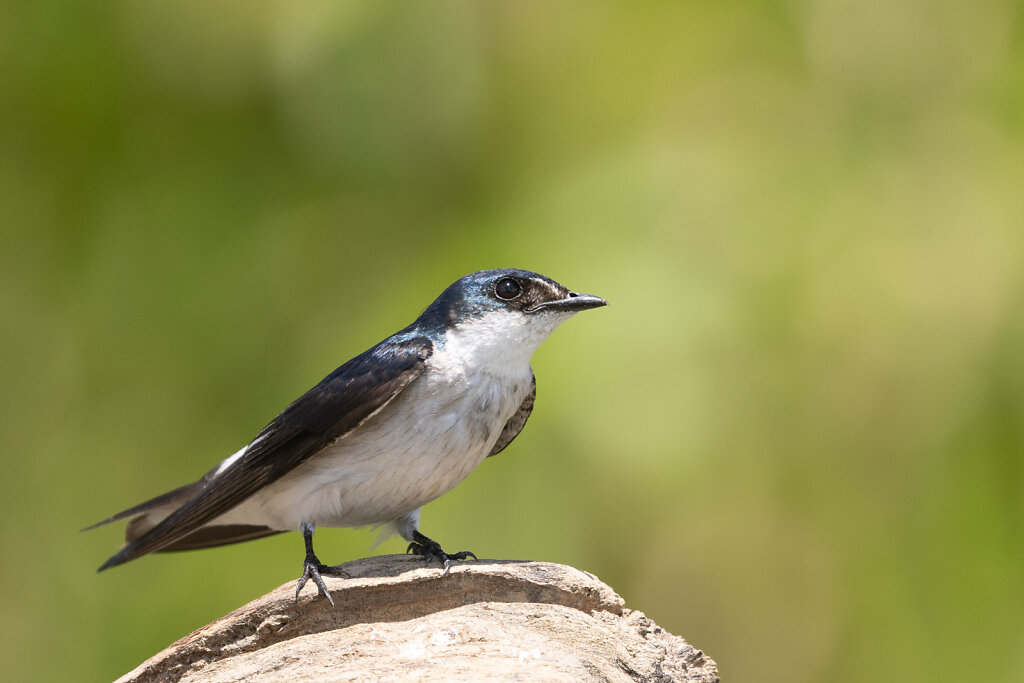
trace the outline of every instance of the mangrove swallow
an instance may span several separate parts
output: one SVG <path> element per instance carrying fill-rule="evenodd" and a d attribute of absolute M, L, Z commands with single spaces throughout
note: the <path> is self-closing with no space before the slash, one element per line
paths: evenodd
<path fill-rule="evenodd" d="M 314 528 L 384 525 L 410 543 L 407 551 L 441 563 L 446 574 L 452 561 L 477 557 L 469 551 L 447 554 L 438 543 L 419 532 L 420 508 L 455 487 L 486 458 L 504 450 L 521 431 L 533 409 L 537 385 L 529 362 L 534 351 L 560 324 L 578 312 L 608 304 L 603 298 L 574 292 L 546 277 L 523 269 L 485 270 L 462 277 L 446 289 L 412 324 L 340 366 L 284 410 L 246 445 L 194 482 L 127 509 L 89 528 L 128 518 L 125 546 L 100 567 L 100 571 L 154 552 L 204 548 L 254 539 L 291 530 L 302 531 L 305 545 L 304 567 L 295 596 L 310 578 L 333 605 L 320 574 L 331 570 L 316 557 L 312 543 Z"/>

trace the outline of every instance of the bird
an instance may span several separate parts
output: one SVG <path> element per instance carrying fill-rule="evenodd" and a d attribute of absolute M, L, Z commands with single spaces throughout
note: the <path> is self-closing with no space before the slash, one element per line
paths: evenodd
<path fill-rule="evenodd" d="M 457 485 L 485 460 L 505 450 L 521 431 L 533 411 L 537 383 L 530 364 L 532 354 L 559 325 L 580 311 L 608 305 L 604 298 L 572 291 L 546 276 L 519 268 L 476 271 L 453 282 L 409 325 L 341 365 L 287 407 L 242 448 L 219 463 L 198 480 L 133 506 L 84 530 L 126 519 L 125 545 L 99 568 L 100 572 L 154 552 L 207 548 L 260 538 L 289 531 L 301 531 L 306 551 L 295 597 L 310 579 L 331 605 L 335 604 L 321 576 L 334 570 L 320 561 L 313 548 L 314 529 L 377 526 L 408 541 L 408 552 L 439 563 L 445 576 L 454 562 L 477 558 L 470 550 L 449 553 L 419 530 L 421 508 Z"/>

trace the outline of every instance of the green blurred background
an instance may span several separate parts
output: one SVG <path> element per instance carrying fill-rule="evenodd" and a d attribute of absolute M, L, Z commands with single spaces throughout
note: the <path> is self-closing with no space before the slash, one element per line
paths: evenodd
<path fill-rule="evenodd" d="M 302 544 L 295 534 L 212 551 L 148 557 L 97 576 L 94 569 L 121 545 L 120 527 L 79 534 L 78 528 L 198 476 L 241 446 L 286 404 L 340 363 L 403 326 L 456 277 L 481 268 L 513 266 L 537 270 L 613 304 L 568 322 L 535 356 L 538 408 L 516 444 L 424 511 L 423 529 L 450 548 L 470 548 L 483 557 L 549 560 L 593 571 L 637 608 L 716 658 L 727 681 L 1024 680 L 1024 15 L 1018 1 L 924 1 L 370 3 L 167 1 L 9 3 L 0 6 L 0 309 L 3 577 L 6 680 L 102 680 L 122 674 L 175 639 L 299 574 Z M 321 558 L 337 563 L 369 554 L 372 533 L 327 530 L 318 537 Z M 393 539 L 374 552 L 401 552 Z"/>

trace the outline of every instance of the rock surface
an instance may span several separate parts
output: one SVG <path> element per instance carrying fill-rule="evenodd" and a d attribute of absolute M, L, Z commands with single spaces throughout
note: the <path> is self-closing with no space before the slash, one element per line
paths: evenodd
<path fill-rule="evenodd" d="M 437 565 L 425 566 L 420 557 L 392 555 L 363 559 L 338 566 L 348 577 L 323 577 L 338 607 L 317 596 L 311 582 L 296 601 L 294 580 L 179 640 L 118 680 L 136 683 L 167 682 L 413 680 L 718 681 L 717 664 L 680 638 L 666 632 L 641 613 L 625 608 L 621 597 L 591 574 L 569 567 L 550 563 L 483 560 L 456 564 L 445 577 Z"/>

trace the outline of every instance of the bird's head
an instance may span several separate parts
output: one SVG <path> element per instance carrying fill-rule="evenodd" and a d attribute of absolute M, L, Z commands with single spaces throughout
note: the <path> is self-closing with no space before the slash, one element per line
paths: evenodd
<path fill-rule="evenodd" d="M 600 297 L 571 291 L 554 280 L 534 272 L 516 269 L 482 270 L 462 277 L 447 288 L 423 313 L 414 325 L 441 333 L 444 340 L 458 339 L 460 344 L 478 348 L 482 352 L 507 353 L 511 356 L 529 356 L 561 323 L 580 311 L 607 305 L 607 301 Z"/>

